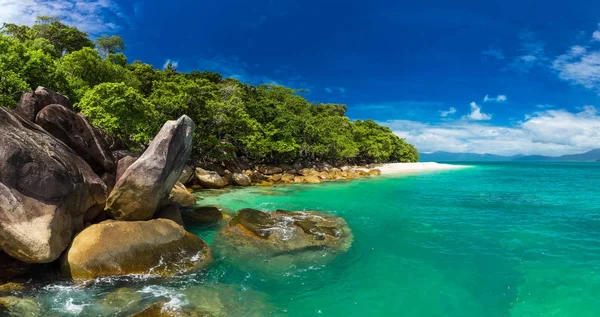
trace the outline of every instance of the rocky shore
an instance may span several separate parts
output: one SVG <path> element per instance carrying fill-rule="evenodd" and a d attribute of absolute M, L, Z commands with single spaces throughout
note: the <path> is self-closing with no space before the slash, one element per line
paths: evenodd
<path fill-rule="evenodd" d="M 314 183 L 379 175 L 381 171 L 300 162 L 290 165 L 225 168 L 221 166 L 191 167 L 187 165 L 192 148 L 192 137 L 195 127 L 191 119 L 186 116 L 166 122 L 141 156 L 111 150 L 111 139 L 91 125 L 82 115 L 75 113 L 68 98 L 39 86 L 34 92 L 25 93 L 15 110 L 0 108 L 0 315 L 44 316 L 38 303 L 20 295 L 29 284 L 47 280 L 69 280 L 79 283 L 110 276 L 145 275 L 164 277 L 207 268 L 213 259 L 213 250 L 205 241 L 185 229 L 186 225 L 220 223 L 224 226 L 220 235 L 223 246 L 252 257 L 256 252 L 273 257 L 288 253 L 302 259 L 303 252 L 317 248 L 340 252 L 346 251 L 352 243 L 352 233 L 343 219 L 312 212 L 276 211 L 272 213 L 245 209 L 232 216 L 215 207 L 196 207 L 196 198 L 190 192 L 202 189 L 216 189 L 232 186 Z M 157 311 L 156 316 L 196 316 L 200 312 L 165 312 L 160 303 L 155 303 L 137 315 L 154 316 L 150 312 Z"/>

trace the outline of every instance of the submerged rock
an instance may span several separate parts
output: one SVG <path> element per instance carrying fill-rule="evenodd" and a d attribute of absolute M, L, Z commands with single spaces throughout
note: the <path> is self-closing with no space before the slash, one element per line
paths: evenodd
<path fill-rule="evenodd" d="M 149 274 L 163 276 L 169 276 L 174 274 L 203 268 L 207 266 L 212 259 L 212 252 L 208 245 L 200 238 L 184 230 L 181 226 L 170 220 L 162 219 L 132 222 L 106 221 L 89 227 L 76 236 L 67 252 L 62 259 L 62 271 L 65 276 L 76 280 L 81 279 L 93 279 L 98 277 L 137 274 Z"/>
<path fill-rule="evenodd" d="M 106 199 L 106 187 L 102 180 L 94 173 L 88 164 L 63 143 L 36 125 L 0 107 L 0 248 L 13 257 L 27 263 L 47 263 L 56 260 L 69 243 L 73 235 L 83 228 L 83 219 L 86 212 L 95 205 L 103 205 Z"/>
<path fill-rule="evenodd" d="M 219 222 L 227 216 L 222 212 L 220 208 L 213 206 L 201 206 L 187 211 L 183 211 L 181 214 L 184 224 L 191 226 L 204 226 L 213 224 Z"/>
<path fill-rule="evenodd" d="M 44 316 L 42 310 L 37 301 L 31 298 L 22 298 L 11 296 L 5 297 L 0 297 L 0 315 L 3 316 Z"/>
<path fill-rule="evenodd" d="M 191 310 L 179 308 L 169 307 L 163 302 L 158 302 L 150 305 L 141 311 L 134 314 L 128 316 L 131 317 L 218 317 L 208 312 Z M 222 315 L 217 315 L 219 316 L 227 317 Z"/>
<path fill-rule="evenodd" d="M 155 137 L 144 154 L 131 165 L 118 180 L 107 201 L 106 210 L 114 219 L 132 221 L 150 219 L 160 206 L 161 201 L 166 199 L 178 180 L 191 152 L 194 127 L 193 121 L 188 116 L 183 116 L 176 121 L 168 121 Z"/>
<path fill-rule="evenodd" d="M 134 289 L 123 287 L 109 293 L 100 300 L 96 305 L 104 315 L 109 316 L 119 315 L 120 313 L 130 311 L 134 309 L 139 306 L 142 300 L 142 294 Z"/>
<path fill-rule="evenodd" d="M 25 92 L 22 96 L 20 101 L 15 110 L 25 118 L 34 123 L 36 117 L 39 112 L 49 105 L 56 104 L 65 107 L 66 109 L 73 110 L 72 104 L 68 97 L 52 91 L 40 86 L 34 92 Z"/>
<path fill-rule="evenodd" d="M 264 252 L 274 254 L 290 253 L 317 248 L 325 248 L 344 251 L 349 248 L 353 240 L 353 236 L 346 222 L 343 218 L 325 215 L 315 212 L 294 212 L 279 210 L 272 212 L 264 212 L 252 209 L 242 209 L 229 221 L 219 234 L 220 242 L 233 247 L 237 250 L 245 253 Z"/>
<path fill-rule="evenodd" d="M 103 139 L 84 118 L 63 106 L 54 104 L 46 107 L 37 114 L 35 122 L 55 137 L 62 141 L 72 149 L 90 165 L 95 172 L 99 175 L 105 172 L 112 173 L 115 169 L 115 164 L 113 156 L 109 150 Z"/>

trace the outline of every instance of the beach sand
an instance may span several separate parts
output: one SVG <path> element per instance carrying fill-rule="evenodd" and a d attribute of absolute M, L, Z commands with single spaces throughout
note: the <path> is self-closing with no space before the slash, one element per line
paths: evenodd
<path fill-rule="evenodd" d="M 470 168 L 471 166 L 464 165 L 460 165 L 444 164 L 432 162 L 424 162 L 422 163 L 396 163 L 382 164 L 376 167 L 378 169 L 382 171 L 382 175 L 401 174 L 408 174 L 421 172 L 432 171 L 452 170 L 459 169 Z"/>

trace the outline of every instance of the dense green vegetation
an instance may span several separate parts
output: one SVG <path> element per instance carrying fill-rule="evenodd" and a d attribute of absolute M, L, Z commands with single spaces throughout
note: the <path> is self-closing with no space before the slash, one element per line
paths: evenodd
<path fill-rule="evenodd" d="M 11 107 L 17 104 L 22 92 L 42 86 L 69 96 L 76 108 L 87 116 L 93 124 L 105 130 L 131 146 L 147 143 L 165 121 L 185 114 L 191 117 L 197 125 L 193 158 L 205 160 L 227 160 L 234 155 L 246 157 L 257 162 L 289 162 L 299 159 L 329 161 L 333 163 L 352 162 L 386 162 L 390 161 L 411 162 L 419 159 L 415 148 L 393 134 L 390 129 L 379 125 L 371 120 L 353 122 L 345 116 L 346 106 L 337 104 L 312 104 L 292 89 L 274 85 L 253 86 L 207 71 L 179 72 L 171 64 L 161 71 L 151 65 L 136 61 L 129 63 L 123 52 L 125 45 L 119 36 L 101 36 L 94 44 L 85 33 L 49 17 L 40 17 L 33 27 L 5 23 L 0 36 L 0 104 Z"/>

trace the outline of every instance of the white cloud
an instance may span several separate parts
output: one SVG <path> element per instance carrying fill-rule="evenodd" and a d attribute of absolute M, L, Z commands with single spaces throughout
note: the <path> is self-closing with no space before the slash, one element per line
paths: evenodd
<path fill-rule="evenodd" d="M 490 114 L 482 113 L 481 111 L 481 107 L 478 106 L 475 102 L 471 102 L 470 106 L 471 108 L 471 113 L 468 115 L 463 117 L 466 119 L 476 121 L 482 121 L 491 120 L 492 116 Z"/>
<path fill-rule="evenodd" d="M 330 88 L 326 87 L 325 90 L 327 93 L 331 93 L 334 91 Z"/>
<path fill-rule="evenodd" d="M 581 85 L 590 89 L 600 90 L 600 51 L 589 51 L 588 48 L 577 45 L 570 48 L 570 50 L 564 54 L 557 57 L 552 64 L 553 69 L 559 72 L 559 77 L 574 84 Z"/>
<path fill-rule="evenodd" d="M 482 52 L 483 55 L 495 58 L 499 60 L 501 60 L 505 59 L 505 56 L 502 50 L 497 49 L 493 48 L 489 48 L 488 50 Z"/>
<path fill-rule="evenodd" d="M 525 120 L 512 127 L 506 127 L 466 121 L 462 120 L 437 124 L 428 124 L 414 121 L 402 120 L 394 120 L 380 123 L 388 126 L 399 136 L 416 145 L 420 152 L 448 151 L 454 152 L 488 153 L 502 155 L 526 154 L 559 155 L 579 153 L 600 147 L 600 117 L 595 107 L 591 106 L 582 107 L 580 112 L 571 112 L 563 110 L 547 110 L 527 115 Z"/>
<path fill-rule="evenodd" d="M 507 96 L 505 95 L 499 95 L 495 97 L 491 97 L 488 95 L 486 95 L 483 101 L 487 103 L 488 102 L 496 102 L 500 103 L 508 101 L 507 100 Z"/>
<path fill-rule="evenodd" d="M 34 24 L 37 16 L 58 16 L 65 23 L 76 27 L 91 34 L 98 34 L 104 32 L 113 32 L 119 30 L 119 22 L 126 22 L 127 18 L 113 0 L 56 0 L 52 1 L 48 0 L 0 0 L 0 24 L 5 23 L 10 23 L 30 25 Z"/>
<path fill-rule="evenodd" d="M 600 41 L 600 31 L 595 31 L 592 36 L 593 38 L 593 40 L 598 41 Z"/>
<path fill-rule="evenodd" d="M 508 66 L 512 69 L 518 72 L 525 73 L 529 72 L 532 69 L 537 66 L 541 66 L 547 62 L 548 58 L 545 54 L 545 44 L 541 41 L 538 40 L 533 32 L 526 30 L 519 34 L 520 46 L 518 50 L 519 55 L 510 62 Z"/>
<path fill-rule="evenodd" d="M 338 89 L 341 94 L 342 92 L 342 94 L 346 93 L 347 90 L 345 88 L 339 87 Z"/>
<path fill-rule="evenodd" d="M 440 111 L 440 116 L 443 117 L 447 117 L 456 113 L 458 111 L 453 107 L 452 106 L 449 110 L 445 111 Z"/>

